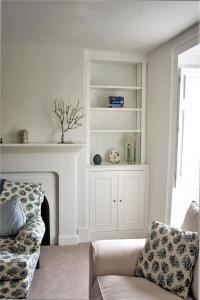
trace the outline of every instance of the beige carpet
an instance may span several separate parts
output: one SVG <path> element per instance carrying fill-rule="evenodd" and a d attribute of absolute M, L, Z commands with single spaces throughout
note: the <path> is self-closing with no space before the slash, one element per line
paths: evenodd
<path fill-rule="evenodd" d="M 40 265 L 40 269 L 35 271 L 35 272 L 28 300 L 88 300 L 89 282 L 89 244 L 79 244 L 81 245 L 65 246 L 54 246 L 42 247 L 41 252 Z"/>

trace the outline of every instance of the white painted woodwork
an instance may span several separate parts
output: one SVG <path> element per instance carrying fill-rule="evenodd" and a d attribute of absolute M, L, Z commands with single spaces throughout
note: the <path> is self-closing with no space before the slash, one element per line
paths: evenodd
<path fill-rule="evenodd" d="M 171 223 L 178 227 L 180 227 L 183 221 L 185 213 L 191 202 L 191 199 L 196 201 L 198 204 L 199 198 L 199 166 L 200 144 L 199 134 L 200 122 L 199 114 L 200 110 L 200 68 L 199 67 L 184 67 L 180 70 L 179 113 L 179 117 L 177 121 L 178 124 L 177 129 L 177 165 L 175 177 L 176 181 L 173 190 L 171 209 Z M 185 64 L 187 65 L 186 55 L 185 57 Z M 200 64 L 200 58 L 199 60 L 199 66 Z"/>
<path fill-rule="evenodd" d="M 54 174 L 57 181 L 57 190 L 53 192 L 56 194 L 58 211 L 55 213 L 58 214 L 58 245 L 73 244 L 78 242 L 77 230 L 77 195 L 78 183 L 77 185 L 78 169 L 77 163 L 78 153 L 83 147 L 77 146 L 78 147 L 73 146 L 72 151 L 68 150 L 72 147 L 68 145 L 46 145 L 46 144 L 38 146 L 29 144 L 25 145 L 16 144 L 4 145 L 0 145 L 2 162 L 0 175 L 5 179 L 8 174 L 12 175 L 14 179 L 25 177 L 27 173 L 34 174 L 34 180 L 43 183 L 43 179 L 42 174 Z"/>
<path fill-rule="evenodd" d="M 89 167 L 89 217 L 90 221 L 89 228 L 89 239 L 94 240 L 100 238 L 120 238 L 143 237 L 146 232 L 147 199 L 148 183 L 148 166 L 143 167 L 140 165 L 135 166 L 135 171 L 133 165 L 131 171 L 131 166 L 122 165 L 118 167 L 117 171 L 114 167 L 108 166 L 106 171 L 103 167 Z"/>
<path fill-rule="evenodd" d="M 95 133 L 102 132 L 106 133 L 109 132 L 113 133 L 118 132 L 127 132 L 132 133 L 130 132 L 137 133 L 141 133 L 141 130 L 127 129 L 121 129 L 123 130 L 119 129 L 113 129 L 115 130 L 111 129 L 93 129 L 89 131 L 93 132 L 97 132 Z"/>
<path fill-rule="evenodd" d="M 39 152 L 64 152 L 76 152 L 80 150 L 82 150 L 80 149 L 86 145 L 84 143 L 74 144 L 35 144 L 37 143 L 31 144 L 0 144 L 0 152 Z"/>
<path fill-rule="evenodd" d="M 86 81 L 85 79 L 86 91 L 87 121 L 87 165 L 92 164 L 93 157 L 97 152 L 103 157 L 103 164 L 109 160 L 109 151 L 114 149 L 120 153 L 121 161 L 126 162 L 126 153 L 125 146 L 129 135 L 135 140 L 136 146 L 136 164 L 145 164 L 145 123 L 146 73 L 146 59 L 135 56 L 129 56 L 121 54 L 112 53 L 97 51 L 85 51 Z M 109 96 L 123 96 L 125 100 L 124 108 L 108 108 L 108 100 Z"/>
<path fill-rule="evenodd" d="M 90 231 L 108 231 L 117 230 L 117 172 L 91 172 L 90 175 Z"/>
<path fill-rule="evenodd" d="M 87 166 L 87 169 L 90 171 L 125 171 L 145 171 L 145 173 L 148 169 L 148 165 L 134 164 L 129 164 L 121 162 L 118 164 L 111 164 L 110 162 L 106 162 L 100 165 L 91 165 Z"/>
<path fill-rule="evenodd" d="M 147 160 L 150 166 L 150 173 L 149 208 L 149 224 L 154 220 L 159 220 L 163 222 L 170 223 L 172 191 L 174 186 L 175 163 L 177 122 L 178 96 L 178 75 L 177 71 L 178 63 L 178 55 L 199 43 L 199 33 L 198 26 L 194 26 L 149 54 L 148 59 L 147 108 L 148 115 L 146 129 L 147 127 Z"/>
<path fill-rule="evenodd" d="M 146 230 L 147 185 L 148 167 L 144 165 L 145 161 L 145 134 L 146 82 L 146 63 L 145 59 L 137 56 L 128 57 L 124 54 L 92 51 L 86 51 L 85 54 L 86 85 L 85 90 L 87 117 L 86 123 L 87 135 L 87 163 L 89 175 L 88 178 L 88 198 L 89 240 L 108 238 L 121 238 L 144 237 Z M 136 165 L 128 165 L 126 161 L 126 143 L 130 135 L 135 140 L 136 146 Z M 108 108 L 108 102 L 109 96 L 123 96 L 125 100 L 124 108 Z M 113 149 L 117 150 L 120 154 L 120 164 L 118 165 L 109 163 L 109 151 Z M 98 166 L 93 165 L 93 156 L 98 152 L 102 157 L 102 164 Z"/>
<path fill-rule="evenodd" d="M 118 230 L 140 229 L 144 229 L 145 217 L 144 211 L 145 203 L 145 171 L 119 171 L 118 174 Z"/>
<path fill-rule="evenodd" d="M 122 90 L 141 90 L 142 88 L 143 87 L 131 86 L 127 86 L 111 85 L 91 85 L 91 87 L 90 85 L 91 89 L 110 89 L 119 90 L 117 89 Z"/>
<path fill-rule="evenodd" d="M 121 113 L 122 112 L 133 111 L 140 112 L 143 111 L 139 108 L 125 108 L 125 107 L 118 109 L 120 108 L 113 108 L 97 107 L 91 107 L 91 111 L 107 111 L 111 112 L 112 111 L 116 111 Z"/>

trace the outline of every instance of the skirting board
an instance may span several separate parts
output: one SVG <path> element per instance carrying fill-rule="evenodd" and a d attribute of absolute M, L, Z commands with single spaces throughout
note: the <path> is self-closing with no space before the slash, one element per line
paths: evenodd
<path fill-rule="evenodd" d="M 78 243 L 82 243 L 90 241 L 89 240 L 89 232 L 87 228 L 78 228 L 78 235 L 77 237 Z"/>
<path fill-rule="evenodd" d="M 124 239 L 141 238 L 145 238 L 146 236 L 146 232 L 144 229 L 138 230 L 132 230 L 105 232 L 91 232 L 86 228 L 79 228 L 77 232 L 77 236 L 59 236 L 58 239 L 58 244 L 61 245 L 74 245 L 80 243 L 84 243 L 90 241 L 106 239 Z"/>
<path fill-rule="evenodd" d="M 77 233 L 79 233 L 75 236 L 63 236 L 59 235 L 58 240 L 58 245 L 74 245 L 80 243 L 88 242 L 88 229 L 86 228 L 79 228 Z"/>
<path fill-rule="evenodd" d="M 65 245 L 74 245 L 78 243 L 78 239 L 77 236 L 58 236 L 58 245 L 62 246 Z"/>

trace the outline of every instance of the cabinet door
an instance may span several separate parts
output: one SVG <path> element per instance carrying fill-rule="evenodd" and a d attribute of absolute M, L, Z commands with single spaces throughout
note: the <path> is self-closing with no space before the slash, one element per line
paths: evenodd
<path fill-rule="evenodd" d="M 90 232 L 101 231 L 106 231 L 117 230 L 117 172 L 107 171 L 105 172 L 91 172 L 90 175 Z"/>
<path fill-rule="evenodd" d="M 120 171 L 118 175 L 118 230 L 140 229 L 144 229 L 145 225 L 145 171 Z"/>

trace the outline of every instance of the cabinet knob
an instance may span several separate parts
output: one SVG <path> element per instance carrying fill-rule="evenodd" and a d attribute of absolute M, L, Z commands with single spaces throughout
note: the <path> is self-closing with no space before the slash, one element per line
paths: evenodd
<path fill-rule="evenodd" d="M 120 202 L 122 202 L 121 198 L 119 201 Z"/>
<path fill-rule="evenodd" d="M 113 200 L 114 203 L 116 203 L 116 200 Z"/>

